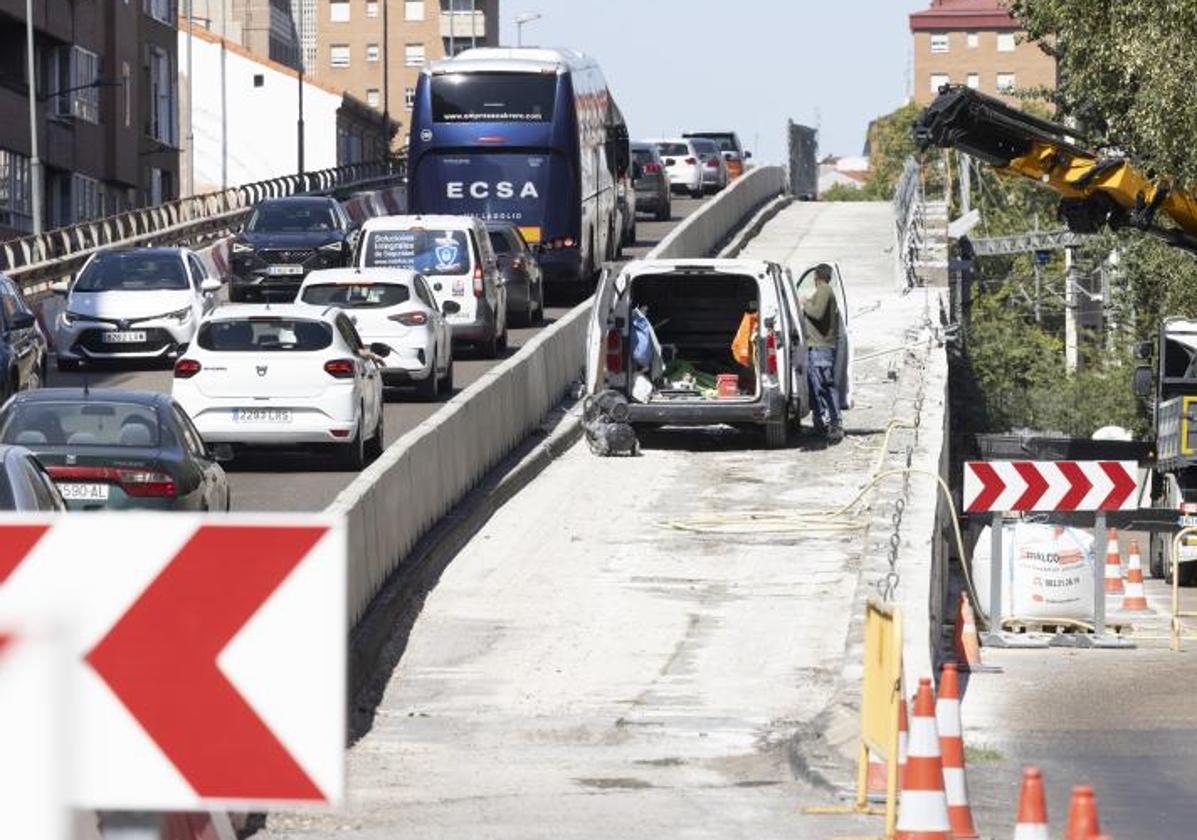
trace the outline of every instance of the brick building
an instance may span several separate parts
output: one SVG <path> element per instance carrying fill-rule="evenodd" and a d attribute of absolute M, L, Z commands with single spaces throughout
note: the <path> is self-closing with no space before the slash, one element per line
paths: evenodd
<path fill-rule="evenodd" d="M 189 9 L 194 26 L 202 28 L 248 50 L 254 54 L 293 68 L 299 68 L 301 57 L 301 46 L 294 9 L 290 0 L 180 0 L 184 26 Z"/>
<path fill-rule="evenodd" d="M 316 51 L 314 63 L 307 69 L 323 83 L 334 86 L 389 114 L 406 126 L 419 71 L 428 62 L 457 53 L 472 46 L 497 46 L 499 41 L 499 0 L 316 0 Z M 397 144 L 406 145 L 406 133 L 402 130 L 396 137 Z M 383 29 L 384 10 L 387 20 L 387 33 Z"/>
<path fill-rule="evenodd" d="M 43 167 L 43 223 L 47 229 L 99 217 L 178 196 L 179 153 L 175 0 L 136 0 L 124 3 L 81 3 L 70 0 L 41 0 L 33 5 L 39 154 Z M 31 134 L 28 105 L 25 3 L 21 0 L 0 0 L 0 236 L 16 236 L 32 230 Z"/>
<path fill-rule="evenodd" d="M 1056 85 L 1056 62 L 1034 43 L 1026 42 L 1017 22 L 997 0 L 933 0 L 929 8 L 910 15 L 909 22 L 914 42 L 914 59 L 913 96 L 921 104 L 929 103 L 943 83 L 965 84 L 988 94 L 1014 101 L 1008 94 L 1011 90 L 1044 87 L 1050 89 Z"/>

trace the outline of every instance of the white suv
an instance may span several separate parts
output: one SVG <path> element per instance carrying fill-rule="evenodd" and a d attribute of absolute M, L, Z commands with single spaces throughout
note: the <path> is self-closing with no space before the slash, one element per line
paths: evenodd
<path fill-rule="evenodd" d="M 671 138 L 646 141 L 655 146 L 664 164 L 672 190 L 688 192 L 692 198 L 702 198 L 704 194 L 703 174 L 701 157 L 692 140 L 684 138 Z"/>
<path fill-rule="evenodd" d="M 386 346 L 365 347 L 347 314 L 336 308 L 319 309 L 299 304 L 260 306 L 238 304 L 222 307 L 201 323 L 195 341 L 175 364 L 172 395 L 193 421 L 206 443 L 284 447 L 324 444 L 336 449 L 346 467 L 357 470 L 381 451 L 383 443 L 383 402 L 378 357 L 390 354 Z"/>

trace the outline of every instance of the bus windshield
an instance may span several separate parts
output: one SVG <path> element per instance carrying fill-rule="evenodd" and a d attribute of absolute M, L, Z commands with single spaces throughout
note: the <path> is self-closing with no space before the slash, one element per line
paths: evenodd
<path fill-rule="evenodd" d="M 552 122 L 557 85 L 557 75 L 518 73 L 458 73 L 431 77 L 431 84 L 433 121 L 443 123 L 474 122 L 504 122 L 533 123 Z"/>

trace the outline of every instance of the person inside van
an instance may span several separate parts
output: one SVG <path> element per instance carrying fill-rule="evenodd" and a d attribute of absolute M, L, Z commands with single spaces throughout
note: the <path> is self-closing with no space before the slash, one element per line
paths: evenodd
<path fill-rule="evenodd" d="M 839 326 L 839 313 L 834 293 L 830 286 L 832 270 L 828 264 L 821 264 L 815 268 L 815 290 L 803 304 L 804 325 L 808 350 L 808 376 L 815 433 L 825 436 L 830 443 L 839 443 L 844 436 L 837 396 L 835 377 L 836 350 Z"/>

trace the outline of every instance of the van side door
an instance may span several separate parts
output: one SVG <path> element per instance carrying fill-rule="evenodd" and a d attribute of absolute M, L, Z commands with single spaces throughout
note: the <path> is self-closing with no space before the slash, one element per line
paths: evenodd
<path fill-rule="evenodd" d="M 799 420 L 809 412 L 809 389 L 807 379 L 807 366 L 808 362 L 802 313 L 792 272 L 788 267 L 783 269 L 779 268 L 782 303 L 787 317 L 786 330 L 786 339 L 789 349 L 789 361 L 791 376 L 791 388 L 788 396 L 796 416 Z"/>
<path fill-rule="evenodd" d="M 601 274 L 590 315 L 586 344 L 586 394 L 595 394 L 609 386 L 626 391 L 627 339 L 629 333 L 627 296 L 631 281 L 625 274 L 604 268 Z M 619 371 L 608 370 L 608 358 L 614 359 L 617 354 L 621 358 Z M 609 381 L 608 374 L 615 378 L 624 373 L 623 378 Z"/>

